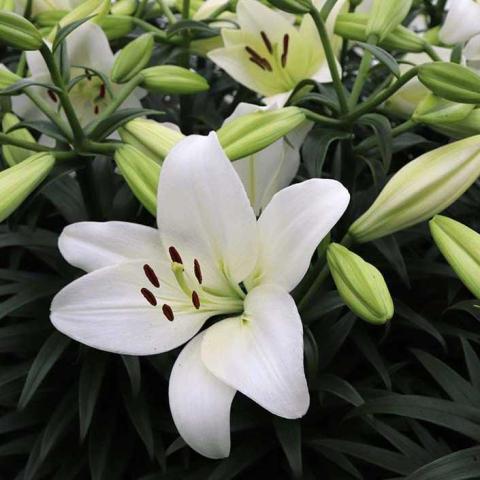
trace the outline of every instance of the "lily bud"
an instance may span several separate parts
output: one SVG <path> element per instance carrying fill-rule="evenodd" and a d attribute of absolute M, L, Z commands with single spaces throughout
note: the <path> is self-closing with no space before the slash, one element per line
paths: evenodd
<path fill-rule="evenodd" d="M 125 180 L 134 194 L 140 202 L 152 215 L 156 215 L 156 209 L 157 191 L 160 172 L 160 165 L 152 159 L 134 147 L 129 145 L 123 145 L 116 150 L 114 157 L 116 163 Z"/>
<path fill-rule="evenodd" d="M 4 144 L 6 145 L 2 145 L 2 151 L 3 157 L 8 166 L 11 167 L 21 162 L 32 155 L 32 151 L 20 147 Z M 8 133 L 8 136 L 20 140 L 35 143 L 35 139 L 27 129 L 24 128 Z M 7 133 L 9 129 L 13 127 L 21 121 L 12 113 L 6 113 L 3 118 L 2 123 L 2 129 L 4 133 Z"/>
<path fill-rule="evenodd" d="M 8 69 L 2 64 L 0 64 L 0 90 L 4 89 L 17 82 L 17 81 L 21 80 L 21 77 L 12 72 Z"/>
<path fill-rule="evenodd" d="M 142 70 L 143 81 L 141 85 L 148 90 L 155 92 L 173 94 L 193 94 L 205 91 L 209 89 L 209 85 L 205 79 L 197 73 L 181 67 L 170 65 L 161 65 Z"/>
<path fill-rule="evenodd" d="M 130 80 L 146 66 L 150 60 L 154 46 L 154 41 L 152 33 L 147 33 L 140 36 L 122 49 L 116 58 L 111 73 L 111 79 L 116 83 L 124 83 Z"/>
<path fill-rule="evenodd" d="M 6 11 L 0 11 L 0 42 L 21 50 L 39 50 L 43 43 L 41 34 L 34 25 L 23 17 L 14 13 Z"/>
<path fill-rule="evenodd" d="M 429 223 L 431 233 L 437 246 L 452 268 L 465 285 L 476 297 L 480 299 L 480 235 L 475 231 L 459 222 L 444 216 L 436 215 Z"/>
<path fill-rule="evenodd" d="M 435 62 L 426 64 L 420 66 L 418 72 L 418 79 L 430 90 L 436 95 L 451 101 L 461 103 L 476 104 L 480 104 L 480 76 L 468 68 L 455 63 L 445 62 Z"/>
<path fill-rule="evenodd" d="M 394 311 L 393 302 L 384 278 L 378 269 L 365 261 L 358 255 L 339 244 L 331 243 L 327 251 L 327 260 L 330 271 L 338 291 L 345 304 L 360 318 L 372 324 L 383 324 L 392 318 Z"/>
<path fill-rule="evenodd" d="M 47 153 L 40 153 L 32 156 L 20 163 L 14 166 L 0 172 L 0 190 L 2 194 L 0 198 L 0 222 L 4 220 L 15 211 L 28 196 L 45 178 L 54 166 L 55 160 L 53 156 Z"/>
<path fill-rule="evenodd" d="M 126 123 L 119 131 L 121 137 L 124 143 L 131 145 L 153 159 L 158 163 L 162 163 L 165 158 L 174 145 L 184 138 L 183 134 L 176 130 L 152 120 L 137 118 Z"/>
<path fill-rule="evenodd" d="M 298 107 L 287 107 L 282 109 L 267 111 L 259 111 L 239 117 L 223 125 L 217 132 L 218 138 L 226 154 L 230 160 L 235 160 L 246 157 L 263 149 L 281 138 L 304 122 L 306 118 L 303 112 Z"/>
<path fill-rule="evenodd" d="M 480 134 L 480 109 L 475 108 L 468 116 L 458 122 L 435 126 L 435 130 L 443 134 L 455 139 L 460 139 Z"/>
<path fill-rule="evenodd" d="M 129 16 L 107 15 L 97 19 L 96 22 L 103 29 L 109 41 L 116 40 L 122 38 L 127 35 L 133 30 L 135 26 L 131 17 Z"/>
<path fill-rule="evenodd" d="M 51 28 L 57 25 L 61 20 L 63 18 L 67 15 L 68 11 L 62 10 L 50 10 L 48 11 L 42 12 L 35 16 L 35 22 L 40 28 L 49 27 Z"/>
<path fill-rule="evenodd" d="M 398 50 L 404 52 L 412 52 L 419 53 L 425 50 L 425 40 L 406 27 L 399 25 L 382 39 L 379 40 L 379 45 L 389 50 Z M 365 42 L 368 40 L 367 29 L 367 25 L 369 21 L 369 15 L 358 13 L 348 13 L 338 15 L 335 25 L 335 33 L 345 39 L 349 40 Z"/>
<path fill-rule="evenodd" d="M 455 123 L 460 121 L 467 117 L 472 112 L 475 107 L 473 104 L 464 104 L 452 102 L 438 97 L 432 94 L 428 94 L 419 104 L 412 116 L 412 120 L 419 123 L 429 124 L 434 126 Z"/>
<path fill-rule="evenodd" d="M 366 31 L 367 37 L 374 36 L 381 41 L 399 25 L 405 18 L 409 12 L 412 5 L 412 0 L 374 0 L 373 7 L 369 14 L 369 19 Z"/>
<path fill-rule="evenodd" d="M 64 27 L 69 24 L 82 19 L 93 16 L 102 16 L 108 14 L 111 4 L 110 0 L 87 0 L 82 2 L 62 19 L 59 23 L 60 27 Z"/>
<path fill-rule="evenodd" d="M 133 15 L 137 7 L 137 0 L 119 0 L 111 5 L 111 13 L 115 15 Z"/>
<path fill-rule="evenodd" d="M 13 12 L 14 10 L 15 12 L 15 0 L 1 0 L 0 3 L 0 10 Z"/>
<path fill-rule="evenodd" d="M 268 4 L 269 3 L 280 10 L 290 13 L 295 14 L 304 14 L 309 12 L 310 10 L 308 3 L 308 1 L 296 0 L 269 0 Z"/>
<path fill-rule="evenodd" d="M 354 240 L 361 243 L 376 239 L 414 225 L 432 217 L 449 206 L 455 201 L 476 181 L 480 174 L 480 136 L 476 135 L 447 145 L 426 153 L 409 163 L 398 171 L 390 180 L 372 205 L 349 229 L 349 233 Z"/>

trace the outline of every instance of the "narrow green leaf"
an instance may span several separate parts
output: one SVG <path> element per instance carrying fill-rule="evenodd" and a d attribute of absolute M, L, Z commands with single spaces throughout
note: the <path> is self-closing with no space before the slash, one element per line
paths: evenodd
<path fill-rule="evenodd" d="M 132 391 L 133 396 L 137 396 L 140 391 L 141 385 L 141 373 L 140 362 L 138 357 L 126 355 L 122 355 L 121 357 L 124 365 L 126 369 L 130 380 Z"/>
<path fill-rule="evenodd" d="M 278 417 L 274 417 L 273 422 L 276 434 L 290 467 L 294 479 L 303 479 L 302 447 L 301 424 L 299 420 L 289 420 Z"/>
<path fill-rule="evenodd" d="M 399 78 L 401 74 L 400 68 L 396 60 L 392 55 L 382 48 L 377 46 L 362 42 L 358 41 L 356 43 L 366 50 L 367 50 L 381 63 L 396 77 Z"/>
<path fill-rule="evenodd" d="M 94 15 L 89 16 L 71 23 L 62 28 L 58 30 L 55 36 L 52 47 L 52 51 L 54 54 L 57 49 L 70 33 L 71 33 L 80 26 L 91 19 Z"/>

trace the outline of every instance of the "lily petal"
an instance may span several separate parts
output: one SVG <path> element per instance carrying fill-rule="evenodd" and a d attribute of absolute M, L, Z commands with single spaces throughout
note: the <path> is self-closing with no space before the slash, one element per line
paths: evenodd
<path fill-rule="evenodd" d="M 469 40 L 472 37 L 480 32 L 480 4 L 473 0 L 456 0 L 450 3 L 450 8 L 439 34 L 441 41 L 447 45 L 451 45 Z"/>
<path fill-rule="evenodd" d="M 202 455 L 214 459 L 228 457 L 230 450 L 230 409 L 236 390 L 227 385 L 210 373 L 201 360 L 201 347 L 204 333 L 200 333 L 185 346 L 176 361 L 171 373 L 169 385 L 169 402 L 173 418 L 178 431 L 188 445 Z"/>
<path fill-rule="evenodd" d="M 134 355 L 148 355 L 161 353 L 180 346 L 197 333 L 210 314 L 196 310 L 188 304 L 174 280 L 169 263 L 149 262 L 148 264 L 158 277 L 160 284 L 160 288 L 151 285 L 144 269 L 145 261 L 123 263 L 97 270 L 82 277 L 67 286 L 56 295 L 51 305 L 51 321 L 58 330 L 70 337 L 89 346 L 110 352 Z M 172 322 L 161 312 L 163 304 L 168 304 L 176 316 Z M 141 292 L 146 287 L 156 298 L 157 306 L 151 305 Z"/>
<path fill-rule="evenodd" d="M 274 414 L 287 418 L 299 418 L 306 413 L 309 403 L 309 395 L 304 372 L 303 359 L 303 333 L 302 324 L 295 303 L 289 294 L 276 285 L 263 285 L 249 292 L 245 301 L 245 312 L 243 316 L 224 320 L 207 329 L 202 345 L 202 359 L 209 370 L 222 381 L 241 392 Z"/>
<path fill-rule="evenodd" d="M 257 266 L 254 274 L 247 283 L 251 285 L 257 285 L 263 283 L 275 283 L 290 291 L 296 286 L 306 273 L 312 256 L 319 243 L 338 221 L 344 212 L 349 202 L 349 193 L 340 183 L 334 180 L 322 179 L 312 179 L 288 187 L 277 193 L 268 205 L 258 221 L 260 249 Z"/>
<path fill-rule="evenodd" d="M 59 249 L 65 259 L 72 265 L 89 272 L 97 269 L 131 260 L 137 260 L 141 258 L 159 260 L 165 257 L 158 231 L 154 228 L 132 223 L 112 221 L 108 222 L 81 222 L 70 225 L 65 228 L 59 238 Z"/>
<path fill-rule="evenodd" d="M 257 257 L 257 242 L 256 219 L 240 179 L 220 146 L 217 136 L 213 131 L 208 137 L 192 135 L 179 142 L 166 157 L 160 177 L 158 193 L 158 225 L 165 248 L 174 246 L 181 256 L 185 265 L 193 265 L 195 258 L 200 263 L 206 285 L 219 288 L 225 287 L 225 278 L 238 285 L 252 270 Z"/>

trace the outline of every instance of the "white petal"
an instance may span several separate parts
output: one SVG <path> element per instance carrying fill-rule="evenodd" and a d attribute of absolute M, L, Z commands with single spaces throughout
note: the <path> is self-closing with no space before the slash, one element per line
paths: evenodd
<path fill-rule="evenodd" d="M 289 98 L 293 90 L 290 90 L 290 91 L 268 96 L 263 99 L 262 100 L 263 103 L 268 106 L 277 105 L 278 107 L 282 107 L 285 105 Z"/>
<path fill-rule="evenodd" d="M 480 70 L 480 35 L 477 35 L 470 40 L 467 44 L 464 50 L 464 54 L 466 58 L 468 66 L 478 71 Z"/>
<path fill-rule="evenodd" d="M 39 51 L 28 51 L 25 52 L 27 64 L 32 77 L 45 77 L 44 81 L 48 82 L 49 80 L 51 83 L 49 71 L 45 62 L 45 61 Z"/>
<path fill-rule="evenodd" d="M 312 179 L 284 189 L 275 195 L 262 214 L 258 223 L 260 240 L 260 249 L 257 267 L 254 276 L 249 280 L 248 284 L 273 283 L 280 285 L 290 292 L 306 274 L 312 256 L 319 243 L 338 221 L 344 212 L 349 202 L 349 193 L 338 181 L 323 179 Z"/>
<path fill-rule="evenodd" d="M 257 236 L 255 216 L 241 182 L 221 147 L 215 133 L 212 132 L 208 137 L 193 135 L 186 138 L 177 144 L 167 156 L 163 165 L 159 183 L 158 196 L 158 227 L 165 247 L 175 246 L 187 265 L 192 265 L 195 258 L 199 261 L 204 274 L 204 280 L 208 286 L 221 286 L 220 278 L 226 278 L 238 284 L 250 273 L 256 261 L 257 253 Z"/>
<path fill-rule="evenodd" d="M 145 275 L 143 262 L 128 262 L 100 269 L 81 277 L 60 291 L 53 300 L 51 307 L 51 320 L 55 327 L 67 336 L 92 347 L 111 352 L 135 355 L 147 355 L 161 353 L 180 346 L 197 333 L 209 315 L 188 305 L 186 296 L 182 297 L 182 293 L 174 283 L 169 264 L 163 264 L 153 261 L 148 263 L 156 274 L 160 281 L 160 288 L 153 287 Z M 141 293 L 141 288 L 147 288 L 157 297 L 158 305 L 153 307 Z M 175 317 L 173 321 L 169 321 L 162 312 L 162 307 L 165 302 L 173 309 Z"/>
<path fill-rule="evenodd" d="M 480 4 L 472 0 L 455 0 L 450 6 L 447 16 L 441 29 L 439 35 L 442 42 L 448 45 L 466 41 L 480 32 Z"/>
<path fill-rule="evenodd" d="M 59 238 L 59 249 L 66 260 L 71 264 L 88 272 L 101 268 L 130 260 L 144 258 L 157 261 L 165 257 L 159 235 L 158 230 L 138 224 L 124 222 L 112 221 L 110 222 L 81 222 L 70 225 L 65 228 Z"/>
<path fill-rule="evenodd" d="M 260 111 L 275 110 L 280 108 L 275 104 L 270 107 L 266 106 L 261 106 L 244 102 L 240 102 L 230 116 L 225 119 L 223 125 L 225 125 L 236 119 L 240 117 Z"/>
<path fill-rule="evenodd" d="M 182 437 L 189 446 L 204 456 L 215 459 L 227 457 L 230 451 L 230 409 L 236 390 L 227 385 L 210 373 L 203 363 L 201 356 L 201 347 L 204 333 L 200 333 L 185 346 L 176 361 L 171 373 L 169 385 L 169 400 L 171 412 L 177 429 Z"/>
<path fill-rule="evenodd" d="M 249 292 L 245 302 L 245 312 L 243 316 L 224 320 L 207 329 L 202 345 L 202 357 L 208 369 L 216 376 L 232 387 L 238 390 L 274 414 L 287 418 L 299 418 L 306 413 L 309 403 L 309 395 L 304 372 L 303 357 L 303 333 L 302 324 L 294 301 L 282 288 L 272 285 L 264 285 Z"/>

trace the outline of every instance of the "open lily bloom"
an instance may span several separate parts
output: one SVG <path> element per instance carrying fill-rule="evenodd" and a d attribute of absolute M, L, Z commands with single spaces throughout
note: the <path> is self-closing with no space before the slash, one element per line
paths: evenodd
<path fill-rule="evenodd" d="M 66 39 L 67 52 L 70 65 L 70 75 L 71 79 L 81 75 L 86 77 L 75 84 L 69 93 L 70 98 L 81 124 L 86 125 L 97 117 L 111 100 L 111 96 L 102 79 L 94 74 L 94 70 L 100 72 L 108 77 L 114 62 L 114 56 L 105 33 L 99 26 L 91 22 L 86 22 L 71 33 Z M 50 75 L 42 56 L 38 51 L 28 51 L 26 55 L 27 62 L 32 78 L 40 82 L 51 83 Z M 27 96 L 23 95 L 18 97 L 13 97 L 13 110 L 18 116 L 30 119 L 43 119 L 43 114 L 31 101 Z M 59 108 L 59 101 L 54 92 L 38 87 L 30 87 L 35 89 L 53 109 Z M 124 101 L 123 107 L 142 107 L 139 100 L 142 90 L 138 89 Z M 112 94 L 122 87 L 112 83 Z"/>
<path fill-rule="evenodd" d="M 448 45 L 452 45 L 458 43 L 467 41 L 474 36 L 480 33 L 480 3 L 475 0 L 455 0 L 448 3 L 448 13 L 444 23 L 440 30 L 439 35 L 442 42 Z"/>
<path fill-rule="evenodd" d="M 264 96 L 266 105 L 275 102 L 281 105 L 285 103 L 294 87 L 303 79 L 313 79 L 319 82 L 331 82 L 331 77 L 320 38 L 311 15 L 305 15 L 298 30 L 283 14 L 276 12 L 255 0 L 239 0 L 236 11 L 240 29 L 222 28 L 223 48 L 215 49 L 208 54 L 209 58 L 240 83 Z M 333 27 L 330 32 L 333 36 Z"/>
<path fill-rule="evenodd" d="M 230 448 L 230 410 L 233 397 L 238 390 L 274 414 L 287 418 L 299 418 L 308 410 L 309 396 L 303 366 L 303 336 L 301 319 L 290 293 L 306 273 L 314 250 L 344 212 L 350 196 L 341 184 L 333 180 L 313 179 L 288 187 L 275 195 L 257 221 L 241 181 L 221 148 L 214 132 L 207 137 L 189 136 L 175 146 L 163 164 L 158 193 L 158 230 L 140 225 L 118 222 L 73 224 L 64 230 L 59 241 L 60 251 L 71 264 L 90 272 L 66 287 L 54 298 L 51 308 L 51 321 L 61 332 L 85 344 L 107 351 L 135 355 L 155 354 L 176 348 L 194 337 L 179 355 L 171 374 L 169 392 L 171 411 L 179 432 L 190 446 L 205 456 L 219 458 L 228 456 Z M 215 317 L 218 321 L 198 334 L 205 322 Z"/>

